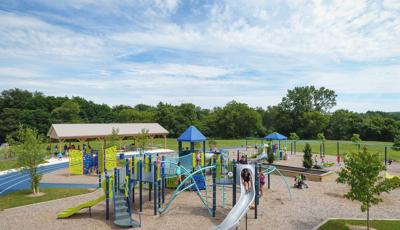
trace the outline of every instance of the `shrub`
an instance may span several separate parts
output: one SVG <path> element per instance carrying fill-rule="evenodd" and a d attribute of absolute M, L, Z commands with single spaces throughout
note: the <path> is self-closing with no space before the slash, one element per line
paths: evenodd
<path fill-rule="evenodd" d="M 272 164 L 274 161 L 274 155 L 272 151 L 271 145 L 268 146 L 267 155 L 267 160 L 269 164 Z"/>
<path fill-rule="evenodd" d="M 290 133 L 289 139 L 292 140 L 299 140 L 300 138 L 295 132 L 291 132 L 293 133 Z"/>
<path fill-rule="evenodd" d="M 355 143 L 360 143 L 362 141 L 359 134 L 353 134 L 350 140 Z"/>
<path fill-rule="evenodd" d="M 311 154 L 312 150 L 311 147 L 309 143 L 306 143 L 304 150 L 303 162 L 303 166 L 307 169 L 308 169 L 312 168 L 313 164 L 312 157 L 312 152 Z"/>

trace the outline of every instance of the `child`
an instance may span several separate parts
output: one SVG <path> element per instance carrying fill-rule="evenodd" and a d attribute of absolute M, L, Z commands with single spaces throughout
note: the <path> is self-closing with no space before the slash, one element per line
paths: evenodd
<path fill-rule="evenodd" d="M 249 169 L 243 169 L 241 173 L 241 176 L 244 182 L 245 189 L 246 193 L 249 193 L 250 192 L 251 182 L 251 176 L 249 171 L 247 170 Z"/>
<path fill-rule="evenodd" d="M 62 152 L 59 152 L 58 155 L 58 160 L 62 160 Z"/>
<path fill-rule="evenodd" d="M 342 166 L 341 165 L 340 161 L 341 163 L 341 157 L 339 153 L 337 156 L 337 162 L 338 166 Z"/>
<path fill-rule="evenodd" d="M 259 172 L 260 176 L 259 174 L 260 184 L 260 190 L 259 188 L 260 192 L 260 196 L 263 196 L 263 187 L 265 184 L 265 175 L 261 168 L 260 167 Z"/>
<path fill-rule="evenodd" d="M 176 184 L 179 185 L 182 181 L 182 174 L 181 170 L 182 170 L 181 166 L 181 162 L 178 162 L 176 170 L 176 178 L 177 176 L 176 180 Z"/>
<path fill-rule="evenodd" d="M 197 166 L 195 167 L 200 167 L 201 163 L 200 164 L 201 158 L 201 156 L 200 152 L 197 152 L 196 157 L 196 162 Z"/>

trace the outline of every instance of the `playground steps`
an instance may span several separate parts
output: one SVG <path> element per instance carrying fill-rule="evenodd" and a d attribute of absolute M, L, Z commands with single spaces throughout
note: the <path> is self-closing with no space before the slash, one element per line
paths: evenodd
<path fill-rule="evenodd" d="M 128 208 L 126 199 L 123 191 L 119 190 L 115 197 L 115 203 L 114 201 L 115 209 L 115 217 L 114 224 L 119 227 L 126 228 L 134 227 L 134 224 L 129 213 L 129 209 Z"/>

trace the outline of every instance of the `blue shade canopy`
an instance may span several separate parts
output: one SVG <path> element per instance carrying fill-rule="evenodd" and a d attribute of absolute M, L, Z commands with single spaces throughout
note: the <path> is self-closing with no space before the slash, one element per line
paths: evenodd
<path fill-rule="evenodd" d="M 287 137 L 281 134 L 277 133 L 274 133 L 270 134 L 264 137 L 264 139 L 271 140 L 286 140 L 287 138 Z"/>
<path fill-rule="evenodd" d="M 183 141 L 194 142 L 206 141 L 206 137 L 194 126 L 190 126 L 177 140 L 179 141 Z"/>

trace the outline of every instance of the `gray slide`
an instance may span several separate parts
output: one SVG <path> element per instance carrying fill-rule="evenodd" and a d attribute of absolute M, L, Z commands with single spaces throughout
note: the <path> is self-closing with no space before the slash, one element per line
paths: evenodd
<path fill-rule="evenodd" d="M 247 212 L 251 205 L 254 201 L 256 192 L 254 184 L 255 180 L 254 176 L 255 172 L 254 167 L 250 165 L 243 165 L 237 164 L 237 171 L 238 179 L 240 182 L 241 189 L 241 194 L 239 199 L 235 206 L 231 210 L 221 224 L 212 228 L 212 229 L 217 230 L 227 230 L 234 229 L 238 225 L 240 221 Z M 246 193 L 244 185 L 242 180 L 240 176 L 243 169 L 245 169 L 246 167 L 249 171 L 250 169 L 252 185 L 249 193 Z"/>

